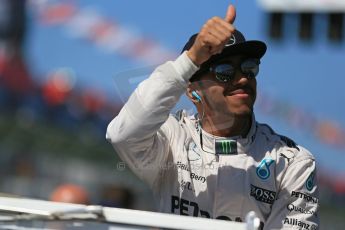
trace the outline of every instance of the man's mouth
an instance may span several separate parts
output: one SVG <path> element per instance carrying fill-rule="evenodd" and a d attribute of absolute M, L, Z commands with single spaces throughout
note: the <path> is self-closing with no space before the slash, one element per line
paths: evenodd
<path fill-rule="evenodd" d="M 226 93 L 227 96 L 232 96 L 247 97 L 253 95 L 253 93 L 251 89 L 249 88 L 238 88 L 240 89 L 233 90 Z"/>

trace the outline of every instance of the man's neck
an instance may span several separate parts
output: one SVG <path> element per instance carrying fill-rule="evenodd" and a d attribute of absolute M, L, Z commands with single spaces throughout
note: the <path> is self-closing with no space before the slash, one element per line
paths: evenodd
<path fill-rule="evenodd" d="M 208 116 L 203 119 L 202 123 L 202 127 L 204 131 L 213 135 L 223 137 L 227 137 L 240 136 L 245 137 L 248 133 L 251 127 L 252 119 L 252 115 L 245 115 L 243 116 L 233 116 L 229 118 L 224 119 L 214 118 Z"/>

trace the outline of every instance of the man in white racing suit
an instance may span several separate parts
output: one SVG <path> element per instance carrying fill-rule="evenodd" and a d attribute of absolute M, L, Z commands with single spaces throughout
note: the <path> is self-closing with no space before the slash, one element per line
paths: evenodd
<path fill-rule="evenodd" d="M 260 219 L 264 229 L 318 229 L 319 224 L 318 211 L 318 189 L 316 183 L 315 160 L 311 153 L 288 138 L 277 134 L 267 125 L 257 123 L 252 109 L 256 98 L 256 78 L 259 68 L 260 60 L 266 51 L 266 44 L 260 41 L 246 41 L 243 35 L 234 28 L 235 8 L 230 5 L 225 18 L 215 17 L 207 21 L 198 34 L 192 36 L 185 46 L 181 55 L 174 61 L 170 61 L 158 67 L 149 78 L 140 84 L 119 113 L 109 124 L 106 137 L 120 156 L 137 176 L 149 184 L 154 193 L 159 211 L 182 215 L 238 221 L 243 221 L 248 211 L 255 211 Z M 198 110 L 198 114 L 191 116 L 182 111 L 173 116 L 169 114 L 183 93 L 187 94 Z"/>

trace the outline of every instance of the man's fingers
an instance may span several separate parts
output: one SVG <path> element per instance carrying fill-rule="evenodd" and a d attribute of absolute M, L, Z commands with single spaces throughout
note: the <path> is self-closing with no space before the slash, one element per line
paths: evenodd
<path fill-rule="evenodd" d="M 233 33 L 235 29 L 235 26 L 229 23 L 224 20 L 222 20 L 219 22 L 219 26 L 222 26 L 224 30 L 225 30 L 229 31 Z"/>
<path fill-rule="evenodd" d="M 213 27 L 212 31 L 209 31 L 209 35 L 210 34 L 215 37 L 220 41 L 228 40 L 228 34 L 230 34 L 225 31 L 220 29 L 214 28 Z"/>
<path fill-rule="evenodd" d="M 225 20 L 218 17 L 214 17 L 210 20 L 209 20 L 207 24 L 212 28 L 210 29 L 214 28 L 218 30 L 221 30 L 225 32 L 223 33 L 227 33 L 229 32 L 233 33 L 235 30 L 234 26 L 231 24 L 225 21 Z"/>
<path fill-rule="evenodd" d="M 229 5 L 229 7 L 228 7 L 226 15 L 225 20 L 226 21 L 231 24 L 233 24 L 235 20 L 236 16 L 236 10 L 234 6 L 233 5 Z"/>
<path fill-rule="evenodd" d="M 207 36 L 204 41 L 203 41 L 207 48 L 207 52 L 208 51 L 210 55 L 213 55 L 221 52 L 225 44 L 225 43 L 215 36 L 213 35 L 209 36 Z"/>
<path fill-rule="evenodd" d="M 213 34 L 219 38 L 219 40 L 228 40 L 231 35 L 235 30 L 234 26 L 233 25 L 218 17 L 211 18 L 204 26 L 202 30 L 204 32 L 205 32 Z"/>

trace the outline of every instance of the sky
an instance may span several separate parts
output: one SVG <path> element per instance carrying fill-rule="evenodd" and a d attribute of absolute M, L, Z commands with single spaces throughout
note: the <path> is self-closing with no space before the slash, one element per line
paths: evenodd
<path fill-rule="evenodd" d="M 345 82 L 345 39 L 339 44 L 330 43 L 327 37 L 327 23 L 325 14 L 316 14 L 314 26 L 314 39 L 310 44 L 298 40 L 298 21 L 295 14 L 289 14 L 284 20 L 284 38 L 279 42 L 271 40 L 267 34 L 268 15 L 256 0 L 234 1 L 187 0 L 162 1 L 154 0 L 138 1 L 130 0 L 124 1 L 104 0 L 100 1 L 84 0 L 63 1 L 41 0 L 37 2 L 52 4 L 55 3 L 68 2 L 74 5 L 78 12 L 83 12 L 87 15 L 95 15 L 115 24 L 120 29 L 124 38 L 121 42 L 130 50 L 131 40 L 135 38 L 150 40 L 172 58 L 176 58 L 182 48 L 190 36 L 198 31 L 207 20 L 214 16 L 224 17 L 229 4 L 233 4 L 236 8 L 237 15 L 235 23 L 236 28 L 244 34 L 248 40 L 262 40 L 268 45 L 267 53 L 261 61 L 260 72 L 257 78 L 258 84 L 258 91 L 280 102 L 286 103 L 305 112 L 311 117 L 334 122 L 345 130 L 345 110 L 344 106 L 345 92 L 344 88 Z M 85 37 L 79 27 L 69 22 L 51 24 L 40 21 L 38 17 L 38 10 L 31 6 L 28 18 L 28 32 L 25 48 L 25 54 L 34 75 L 35 80 L 43 82 L 49 72 L 62 68 L 72 69 L 75 74 L 77 85 L 84 88 L 92 87 L 105 92 L 112 100 L 120 99 L 125 100 L 139 81 L 147 76 L 154 66 L 166 61 L 166 56 L 155 55 L 155 59 L 148 60 L 137 55 L 124 52 L 119 49 L 110 50 Z M 255 117 L 261 122 L 269 124 L 280 133 L 290 137 L 309 149 L 313 153 L 323 169 L 337 175 L 345 175 L 345 170 L 342 164 L 345 160 L 345 148 L 338 148 L 323 143 L 311 133 L 302 127 L 293 127 L 285 120 L 276 115 L 268 115 L 258 111 Z M 191 109 L 192 105 L 183 99 L 179 106 Z"/>

